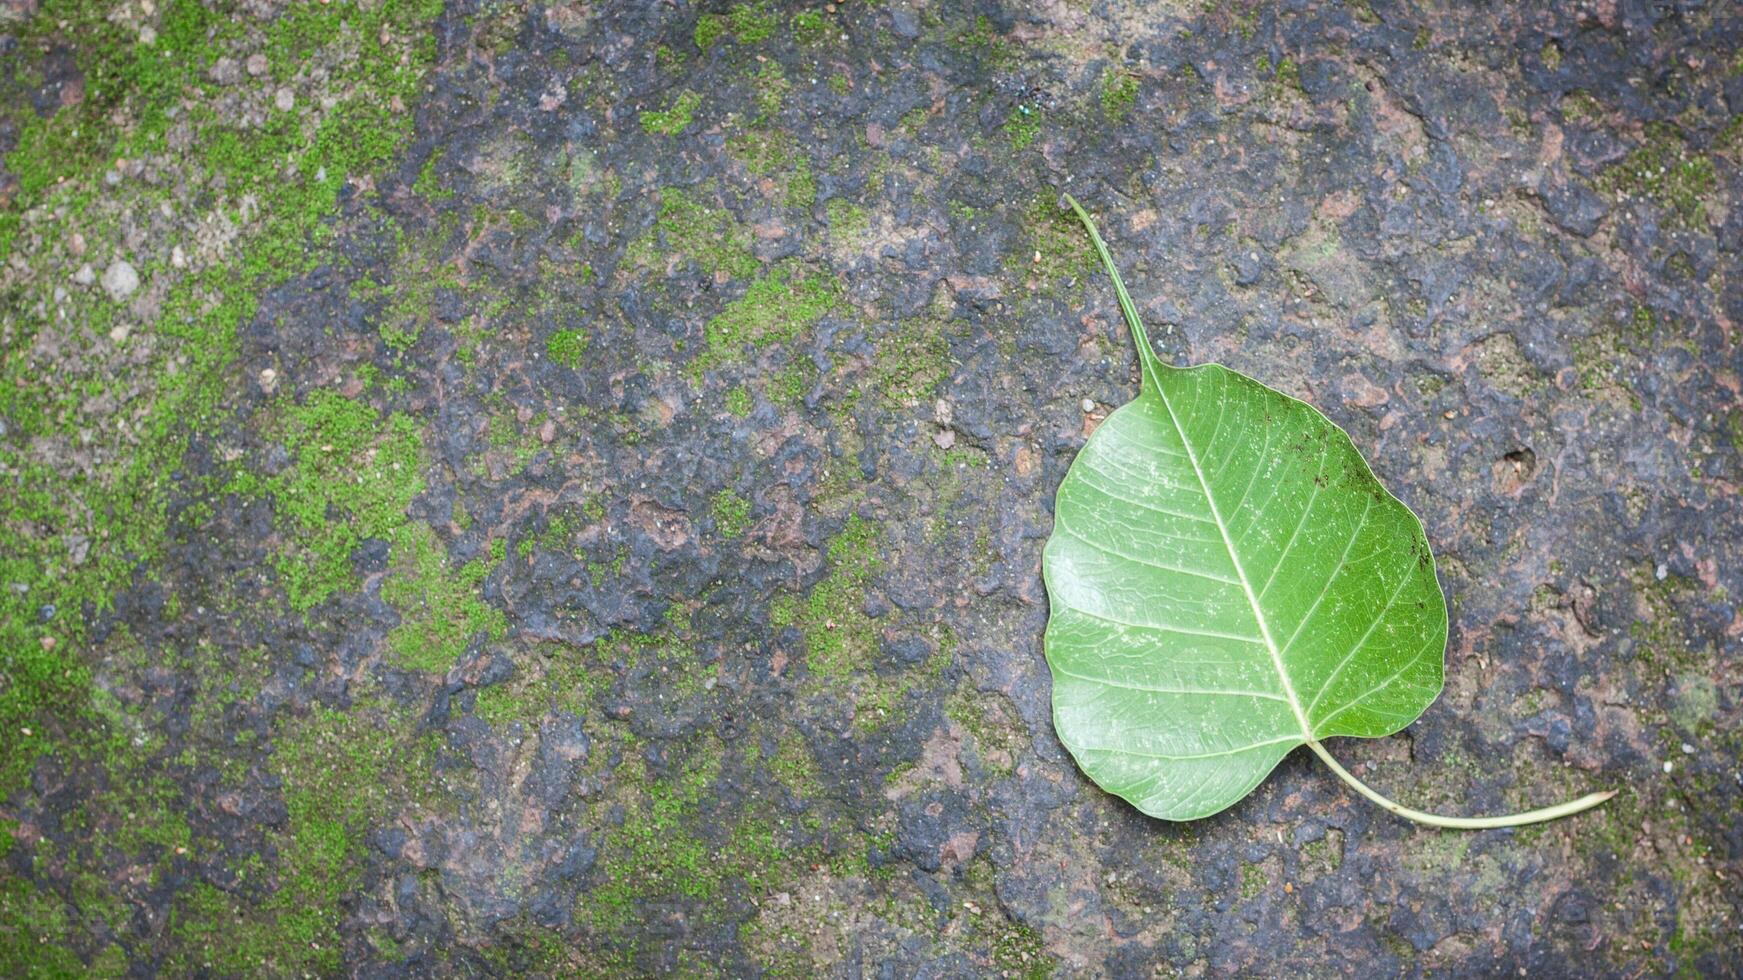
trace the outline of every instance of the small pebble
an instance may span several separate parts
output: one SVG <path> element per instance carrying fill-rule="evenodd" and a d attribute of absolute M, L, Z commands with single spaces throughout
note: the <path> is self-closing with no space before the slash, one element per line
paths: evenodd
<path fill-rule="evenodd" d="M 136 270 L 126 260 L 118 260 L 111 264 L 102 276 L 101 283 L 103 287 L 113 300 L 120 301 L 130 295 L 138 288 L 140 281 Z"/>
<path fill-rule="evenodd" d="M 1686 755 L 1693 755 L 1696 751 L 1696 747 L 1689 743 L 1685 742 L 1681 744 L 1681 751 Z"/>
<path fill-rule="evenodd" d="M 1081 408 L 1084 413 L 1091 413 L 1096 409 L 1096 404 L 1094 400 L 1089 398 L 1084 398 L 1081 403 Z"/>
<path fill-rule="evenodd" d="M 261 389 L 266 394 L 271 395 L 275 390 L 279 379 L 275 369 L 268 367 L 259 372 L 258 378 Z"/>
<path fill-rule="evenodd" d="M 267 72 L 269 65 L 265 55 L 257 52 L 246 59 L 245 68 L 248 74 L 255 77 L 259 77 Z"/>
<path fill-rule="evenodd" d="M 1669 760 L 1665 760 L 1662 765 L 1663 772 L 1666 774 L 1670 774 L 1673 770 L 1673 762 Z"/>
<path fill-rule="evenodd" d="M 287 87 L 281 87 L 275 92 L 274 99 L 274 103 L 277 109 L 281 111 L 288 111 L 293 108 L 295 101 L 294 93 Z"/>
<path fill-rule="evenodd" d="M 240 80 L 241 66 L 232 58 L 226 56 L 218 59 L 208 71 L 208 76 L 219 85 L 232 85 Z"/>
<path fill-rule="evenodd" d="M 76 284 L 83 285 L 90 285 L 96 282 L 97 277 L 91 265 L 87 263 L 81 266 L 73 276 L 73 280 Z"/>

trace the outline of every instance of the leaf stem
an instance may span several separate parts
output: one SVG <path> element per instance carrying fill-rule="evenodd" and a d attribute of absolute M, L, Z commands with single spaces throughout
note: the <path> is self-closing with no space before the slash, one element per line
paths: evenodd
<path fill-rule="evenodd" d="M 1112 279 L 1120 307 L 1135 341 L 1145 382 L 1160 388 L 1160 382 L 1156 376 L 1160 363 L 1148 339 L 1137 310 L 1129 294 L 1093 219 L 1070 194 L 1061 196 L 1065 204 L 1075 213 L 1086 229 L 1104 267 Z"/>
<path fill-rule="evenodd" d="M 1318 740 L 1309 738 L 1306 743 L 1344 782 L 1371 801 L 1394 814 L 1425 825 L 1454 829 L 1486 829 L 1518 826 L 1549 821 L 1581 812 L 1601 804 L 1614 796 L 1616 791 L 1597 792 L 1559 805 L 1504 816 L 1471 818 L 1442 816 L 1413 809 L 1394 802 L 1366 785 L 1337 762 Z"/>

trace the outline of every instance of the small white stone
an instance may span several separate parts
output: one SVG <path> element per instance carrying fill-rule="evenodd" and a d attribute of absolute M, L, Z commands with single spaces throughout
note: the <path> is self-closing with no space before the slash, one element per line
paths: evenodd
<path fill-rule="evenodd" d="M 88 286 L 96 282 L 96 275 L 91 265 L 86 263 L 77 270 L 72 278 L 76 284 Z"/>
<path fill-rule="evenodd" d="M 125 260 L 117 260 L 108 267 L 101 279 L 102 286 L 112 299 L 118 301 L 123 300 L 137 289 L 140 283 L 139 277 L 135 269 Z"/>
<path fill-rule="evenodd" d="M 281 111 L 289 111 L 295 105 L 295 95 L 289 87 L 281 87 L 276 90 L 274 97 L 274 105 Z"/>
<path fill-rule="evenodd" d="M 1695 754 L 1696 750 L 1695 746 L 1689 743 L 1685 742 L 1681 744 L 1681 751 L 1686 755 L 1691 755 Z"/>
<path fill-rule="evenodd" d="M 150 25 L 145 25 L 140 28 L 139 35 L 139 39 L 140 43 L 146 46 L 150 46 L 154 45 L 157 38 L 157 33 L 154 27 Z"/>
<path fill-rule="evenodd" d="M 1089 398 L 1084 398 L 1081 403 L 1081 408 L 1084 413 L 1091 413 L 1096 409 L 1096 404 L 1094 400 Z"/>
<path fill-rule="evenodd" d="M 187 259 L 184 250 L 179 246 L 172 247 L 171 260 L 172 266 L 179 269 L 187 267 Z"/>
<path fill-rule="evenodd" d="M 1673 769 L 1673 762 L 1669 760 L 1665 760 L 1662 765 L 1663 772 L 1666 774 L 1670 774 Z"/>
<path fill-rule="evenodd" d="M 249 75 L 256 77 L 263 75 L 267 72 L 269 65 L 265 55 L 257 52 L 246 58 L 245 69 Z"/>
<path fill-rule="evenodd" d="M 1656 580 L 1663 581 L 1668 577 L 1668 570 L 1667 565 L 1663 563 L 1659 563 L 1656 567 L 1655 572 Z"/>
<path fill-rule="evenodd" d="M 268 367 L 260 371 L 258 377 L 259 383 L 264 393 L 270 395 L 275 391 L 278 380 L 277 372 L 272 368 Z"/>
<path fill-rule="evenodd" d="M 118 344 L 125 342 L 130 333 L 130 328 L 125 325 L 117 325 L 110 330 L 109 336 L 112 341 Z"/>

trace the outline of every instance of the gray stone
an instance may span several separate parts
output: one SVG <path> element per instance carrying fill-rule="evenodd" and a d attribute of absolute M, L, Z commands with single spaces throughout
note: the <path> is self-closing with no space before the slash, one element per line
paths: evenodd
<path fill-rule="evenodd" d="M 106 269 L 101 278 L 101 285 L 111 298 L 118 302 L 125 299 L 137 290 L 140 284 L 140 278 L 132 265 L 125 260 L 116 260 Z"/>

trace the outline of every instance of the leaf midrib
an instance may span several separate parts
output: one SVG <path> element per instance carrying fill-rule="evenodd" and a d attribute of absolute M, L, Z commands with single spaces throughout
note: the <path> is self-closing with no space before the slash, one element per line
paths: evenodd
<path fill-rule="evenodd" d="M 1196 453 L 1158 377 L 1155 389 L 1175 429 L 1199 484 L 1254 617 L 1281 683 L 1286 700 L 1297 719 L 1304 742 L 1314 742 L 1312 731 L 1283 663 L 1280 651 L 1270 633 L 1268 622 L 1250 582 L 1204 474 Z"/>

